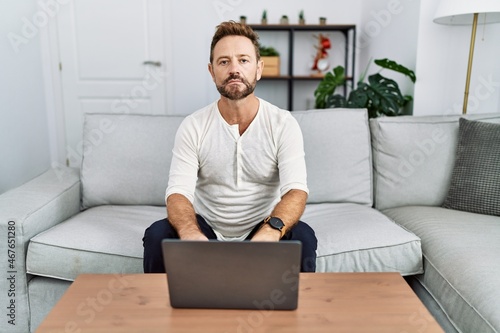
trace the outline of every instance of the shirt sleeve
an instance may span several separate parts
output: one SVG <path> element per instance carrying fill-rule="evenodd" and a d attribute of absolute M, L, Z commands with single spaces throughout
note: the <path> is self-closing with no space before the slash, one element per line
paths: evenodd
<path fill-rule="evenodd" d="M 280 195 L 282 196 L 292 189 L 298 189 L 309 193 L 307 185 L 307 175 L 305 159 L 304 146 L 302 133 L 299 125 L 297 121 L 293 116 L 289 115 L 285 120 L 281 134 L 278 140 L 278 164 L 280 180 Z"/>
<path fill-rule="evenodd" d="M 194 120 L 188 116 L 182 122 L 177 131 L 175 139 L 167 189 L 166 188 L 165 200 L 172 194 L 177 193 L 183 195 L 192 203 L 194 202 L 194 195 L 197 179 L 199 165 L 198 150 L 198 132 Z"/>

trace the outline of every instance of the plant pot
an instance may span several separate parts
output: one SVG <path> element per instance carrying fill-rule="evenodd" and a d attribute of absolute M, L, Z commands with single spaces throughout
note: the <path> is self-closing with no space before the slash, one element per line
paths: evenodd
<path fill-rule="evenodd" d="M 280 74 L 280 57 L 278 56 L 261 56 L 261 59 L 264 63 L 264 68 L 262 74 L 263 77 L 275 76 L 279 76 Z"/>

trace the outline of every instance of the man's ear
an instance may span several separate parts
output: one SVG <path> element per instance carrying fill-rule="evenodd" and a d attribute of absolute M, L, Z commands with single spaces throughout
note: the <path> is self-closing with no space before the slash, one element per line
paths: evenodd
<path fill-rule="evenodd" d="M 212 63 L 208 63 L 208 68 L 209 72 L 212 77 L 212 79 L 215 83 L 215 76 Z"/>
<path fill-rule="evenodd" d="M 257 62 L 257 81 L 261 79 L 263 70 L 264 68 L 264 61 L 260 59 Z"/>

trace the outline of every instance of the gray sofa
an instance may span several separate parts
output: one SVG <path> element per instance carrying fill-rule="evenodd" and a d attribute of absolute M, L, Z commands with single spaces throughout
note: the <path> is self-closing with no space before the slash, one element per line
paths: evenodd
<path fill-rule="evenodd" d="M 318 272 L 357 272 L 396 271 L 402 273 L 447 332 L 500 332 L 500 282 L 495 273 L 500 271 L 500 218 L 441 208 L 449 186 L 458 135 L 458 116 L 380 118 L 368 121 L 365 110 L 335 109 L 292 112 L 303 130 L 310 194 L 303 219 L 315 229 L 318 239 Z M 36 328 L 79 273 L 142 273 L 142 234 L 152 222 L 165 216 L 164 197 L 175 131 L 184 117 L 104 114 L 88 114 L 85 118 L 81 169 L 53 168 L 24 185 L 0 195 L 0 229 L 4 240 L 11 239 L 14 261 L 2 260 L 1 265 L 4 272 L 13 272 L 15 295 L 8 296 L 4 304 L 15 303 L 13 315 L 15 326 L 4 320 L 0 323 L 0 332 L 27 332 Z M 500 123 L 500 115 L 484 115 L 473 117 Z M 444 131 L 445 140 L 434 141 L 436 130 Z M 0 279 L 1 290 L 11 287 L 10 280 Z M 425 328 L 417 315 L 411 321 Z"/>

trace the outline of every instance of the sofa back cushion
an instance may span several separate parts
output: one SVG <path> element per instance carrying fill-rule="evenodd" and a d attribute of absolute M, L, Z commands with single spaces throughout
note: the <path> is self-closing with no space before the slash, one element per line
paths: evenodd
<path fill-rule="evenodd" d="M 81 169 L 82 189 L 82 208 L 108 204 L 121 205 L 164 205 L 164 199 L 176 130 L 184 117 L 179 116 L 98 114 L 86 114 L 83 135 L 84 149 Z M 348 202 L 372 206 L 372 174 L 370 136 L 366 110 L 348 109 L 330 109 L 326 110 L 295 111 L 291 114 L 296 118 L 303 132 L 308 176 L 309 203 L 338 202 Z"/>
<path fill-rule="evenodd" d="M 308 199 L 308 203 L 355 203 L 372 206 L 372 172 L 370 136 L 367 113 L 365 109 L 326 109 L 324 110 L 292 111 L 292 115 L 297 119 L 303 133 L 308 185 L 310 193 Z"/>
<path fill-rule="evenodd" d="M 84 123 L 83 136 L 83 158 L 81 168 L 82 196 L 82 207 L 86 208 L 94 206 L 111 204 L 120 205 L 164 205 L 164 199 L 176 130 L 184 117 L 178 116 L 96 114 L 86 114 Z"/>
<path fill-rule="evenodd" d="M 437 206 L 442 205 L 450 185 L 452 171 L 454 166 L 458 134 L 458 119 L 462 116 L 456 115 L 448 115 L 444 116 L 429 116 L 421 117 L 415 116 L 387 117 L 371 119 L 370 124 L 372 140 L 374 175 L 374 199 L 376 209 L 382 209 L 412 205 Z M 491 122 L 500 122 L 500 114 L 483 114 L 481 115 L 466 115 L 467 119 L 479 119 Z"/>

